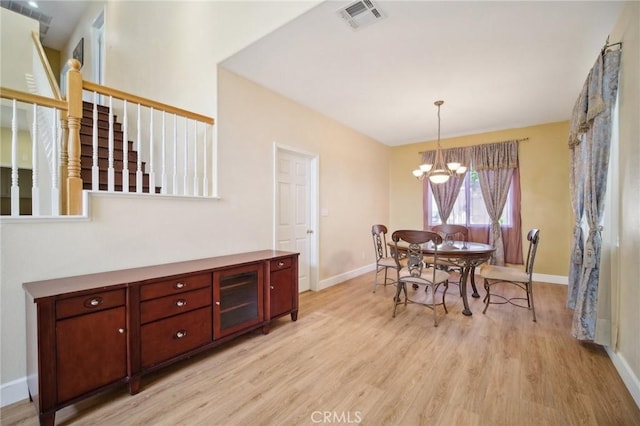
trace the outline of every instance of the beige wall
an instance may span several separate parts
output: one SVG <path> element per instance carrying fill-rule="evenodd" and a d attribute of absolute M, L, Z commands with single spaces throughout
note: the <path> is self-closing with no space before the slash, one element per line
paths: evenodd
<path fill-rule="evenodd" d="M 32 147 L 31 143 L 30 132 L 25 130 L 18 130 L 18 167 L 32 169 Z M 11 128 L 4 127 L 0 127 L 0 166 L 5 167 L 11 167 L 12 163 L 12 133 Z"/>
<path fill-rule="evenodd" d="M 220 191 L 230 200 L 245 199 L 251 214 L 265 216 L 264 225 L 271 229 L 271 208 L 273 195 L 270 189 L 272 170 L 268 167 L 257 176 L 247 164 L 248 157 L 262 160 L 271 159 L 274 142 L 318 155 L 320 161 L 319 208 L 329 214 L 320 217 L 318 234 L 320 243 L 319 278 L 324 280 L 371 264 L 374 257 L 370 231 L 372 223 L 388 223 L 388 177 L 390 148 L 356 132 L 228 71 L 219 70 L 219 120 L 220 156 L 225 165 L 226 174 L 221 175 Z M 243 187 L 236 184 L 239 180 L 246 180 L 245 191 L 261 200 L 257 203 L 241 191 Z M 265 183 L 258 180 L 264 175 L 268 176 Z M 268 161 L 263 166 L 270 166 Z"/>
<path fill-rule="evenodd" d="M 521 211 L 523 234 L 523 241 L 526 242 L 526 234 L 530 228 L 539 228 L 541 233 L 541 241 L 536 259 L 535 273 L 564 277 L 568 275 L 568 255 L 572 230 L 570 203 L 568 191 L 569 181 L 569 151 L 567 145 L 568 121 L 459 137 L 440 140 L 443 148 L 458 147 L 525 138 L 530 138 L 520 143 L 519 152 L 522 198 Z M 413 229 L 423 229 L 422 210 L 422 183 L 412 176 L 411 172 L 420 162 L 419 152 L 435 148 L 435 141 L 426 142 L 392 148 L 390 179 L 390 189 L 391 197 L 390 224 L 392 229 L 408 228 Z"/>
<path fill-rule="evenodd" d="M 617 233 L 619 237 L 619 258 L 612 263 L 619 273 L 619 290 L 612 292 L 612 304 L 618 307 L 619 315 L 613 320 L 619 324 L 617 329 L 618 347 L 612 349 L 615 354 L 614 361 L 617 367 L 635 399 L 640 407 L 640 308 L 640 199 L 640 141 L 640 52 L 640 2 L 628 2 L 617 25 L 611 35 L 611 42 L 623 41 L 623 49 L 619 82 L 619 169 L 617 175 L 619 183 L 619 198 L 616 202 L 619 213 L 619 228 Z"/>

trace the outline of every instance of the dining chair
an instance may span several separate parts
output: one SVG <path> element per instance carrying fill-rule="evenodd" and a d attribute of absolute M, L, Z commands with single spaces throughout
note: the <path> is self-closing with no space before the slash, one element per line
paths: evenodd
<path fill-rule="evenodd" d="M 418 230 L 400 230 L 393 233 L 392 237 L 395 247 L 393 253 L 397 269 L 397 289 L 393 300 L 394 304 L 392 318 L 396 316 L 397 307 L 401 303 L 401 292 L 404 292 L 404 306 L 410 301 L 408 296 L 407 285 L 425 287 L 425 292 L 430 292 L 430 304 L 428 298 L 424 303 L 414 300 L 410 302 L 424 305 L 432 309 L 434 318 L 434 326 L 438 327 L 438 318 L 435 306 L 442 304 L 445 312 L 448 313 L 445 302 L 445 298 L 448 287 L 449 273 L 433 266 L 429 267 L 424 264 L 424 246 L 428 244 L 433 247 L 433 254 L 436 264 L 438 260 L 438 247 L 442 242 L 442 237 L 435 232 Z M 436 303 L 436 293 L 440 285 L 444 285 L 441 302 Z M 405 252 L 407 256 L 404 260 L 400 257 L 400 252 Z"/>
<path fill-rule="evenodd" d="M 462 241 L 465 245 L 469 240 L 469 229 L 463 225 L 449 224 L 434 225 L 431 230 L 439 234 L 444 240 L 445 244 L 449 241 Z M 460 282 L 463 272 L 463 267 L 451 260 L 453 259 L 440 256 L 437 263 L 437 266 L 444 269 L 448 272 L 452 270 L 458 272 L 459 276 L 459 281 L 448 281 L 451 283 L 458 285 L 461 296 L 462 294 L 462 286 L 460 286 Z M 434 262 L 433 256 L 427 256 L 424 261 L 428 264 L 433 264 Z M 477 293 L 474 280 L 472 280 L 472 284 L 474 293 Z"/>
<path fill-rule="evenodd" d="M 524 270 L 514 267 L 498 266 L 485 264 L 480 268 L 479 273 L 484 278 L 484 287 L 486 291 L 486 295 L 484 299 L 485 306 L 482 314 L 486 313 L 489 304 L 502 304 L 509 303 L 513 305 L 531 310 L 533 315 L 533 321 L 536 322 L 536 318 L 533 294 L 533 285 L 532 276 L 535 257 L 540 238 L 539 229 L 531 229 L 528 233 L 527 238 L 529 245 L 527 257 Z M 491 293 L 491 289 L 494 285 L 503 283 L 513 284 L 526 292 L 526 297 L 506 297 L 502 295 Z M 500 301 L 492 301 L 492 298 L 498 297 Z M 527 303 L 525 307 L 522 303 L 525 299 Z"/>
<path fill-rule="evenodd" d="M 386 239 L 386 235 L 388 231 L 386 226 L 381 224 L 374 224 L 371 229 L 376 259 L 376 268 L 373 289 L 373 293 L 375 293 L 378 282 L 378 274 L 384 270 L 384 285 L 386 286 L 389 281 L 392 284 L 396 282 L 394 278 L 388 277 L 388 269 L 397 269 L 396 261 L 393 256 L 389 256 Z"/>

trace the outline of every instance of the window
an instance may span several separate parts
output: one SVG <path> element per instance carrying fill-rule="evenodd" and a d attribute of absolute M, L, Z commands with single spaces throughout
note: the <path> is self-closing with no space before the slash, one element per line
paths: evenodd
<path fill-rule="evenodd" d="M 491 221 L 486 209 L 481 190 L 479 180 L 478 173 L 472 168 L 467 174 L 464 182 L 461 188 L 447 223 L 463 225 L 469 227 L 475 225 L 490 225 Z M 432 191 L 429 188 L 428 217 L 428 226 L 438 225 L 442 223 Z M 513 220 L 512 195 L 512 188 L 510 188 L 508 197 L 500 221 L 500 225 L 509 227 L 512 226 Z"/>

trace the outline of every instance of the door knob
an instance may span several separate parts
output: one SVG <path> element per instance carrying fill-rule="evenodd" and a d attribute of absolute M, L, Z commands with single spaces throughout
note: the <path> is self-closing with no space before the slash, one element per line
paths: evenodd
<path fill-rule="evenodd" d="M 308 234 L 312 234 L 314 231 L 310 229 L 309 229 L 305 232 Z"/>

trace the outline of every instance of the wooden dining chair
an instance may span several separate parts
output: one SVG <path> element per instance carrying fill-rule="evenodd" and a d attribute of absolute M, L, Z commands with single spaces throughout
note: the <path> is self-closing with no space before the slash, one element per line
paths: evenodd
<path fill-rule="evenodd" d="M 388 231 L 386 226 L 381 224 L 376 224 L 372 226 L 371 230 L 376 260 L 376 268 L 373 289 L 373 293 L 375 293 L 378 282 L 378 276 L 380 272 L 384 272 L 384 283 L 385 287 L 388 283 L 393 284 L 397 281 L 396 280 L 388 276 L 388 269 L 396 270 L 397 268 L 395 259 L 388 254 L 388 248 L 386 240 L 386 235 Z"/>
<path fill-rule="evenodd" d="M 445 298 L 448 287 L 449 273 L 434 267 L 427 267 L 424 262 L 424 245 L 428 244 L 433 245 L 433 255 L 437 263 L 438 259 L 438 245 L 442 243 L 442 237 L 435 232 L 418 230 L 402 230 L 393 232 L 392 237 L 395 247 L 394 253 L 397 269 L 397 289 L 393 300 L 394 304 L 392 318 L 396 316 L 397 306 L 402 303 L 406 306 L 409 301 L 427 306 L 433 310 L 434 326 L 438 326 L 438 318 L 436 310 L 436 306 L 441 304 L 447 314 Z M 406 285 L 425 287 L 425 291 L 430 294 L 430 304 L 428 299 L 424 302 L 418 302 L 416 297 L 414 301 L 409 299 Z M 436 303 L 436 293 L 440 285 L 444 285 L 441 302 Z M 401 251 L 407 254 L 404 261 L 400 256 Z M 404 295 L 404 302 L 400 301 L 402 291 Z"/>
<path fill-rule="evenodd" d="M 444 239 L 445 245 L 447 241 L 462 241 L 465 245 L 469 240 L 469 229 L 463 225 L 449 224 L 441 224 L 432 227 L 432 231 L 437 233 Z M 458 282 L 449 280 L 452 283 L 458 285 L 461 296 L 462 288 L 459 281 L 462 277 L 464 268 L 447 257 L 441 256 L 438 260 L 437 266 L 444 269 L 449 272 L 454 271 L 459 274 L 459 278 Z M 429 256 L 424 259 L 429 264 L 433 264 L 433 256 Z M 474 280 L 472 278 L 472 284 L 474 295 L 477 291 Z"/>
<path fill-rule="evenodd" d="M 536 253 L 540 238 L 540 234 L 538 229 L 531 229 L 527 236 L 529 243 L 529 247 L 524 270 L 514 267 L 509 267 L 484 264 L 479 271 L 484 280 L 484 287 L 486 291 L 486 295 L 484 299 L 485 307 L 482 314 L 486 313 L 489 304 L 502 304 L 509 303 L 513 305 L 531 310 L 533 315 L 533 321 L 536 322 L 535 306 L 533 296 L 533 284 L 532 277 L 533 269 Z M 527 297 L 507 297 L 499 294 L 491 293 L 491 288 L 496 285 L 505 283 L 512 284 L 525 291 Z M 520 303 L 526 299 L 526 306 Z M 497 296 L 498 301 L 494 301 Z"/>

